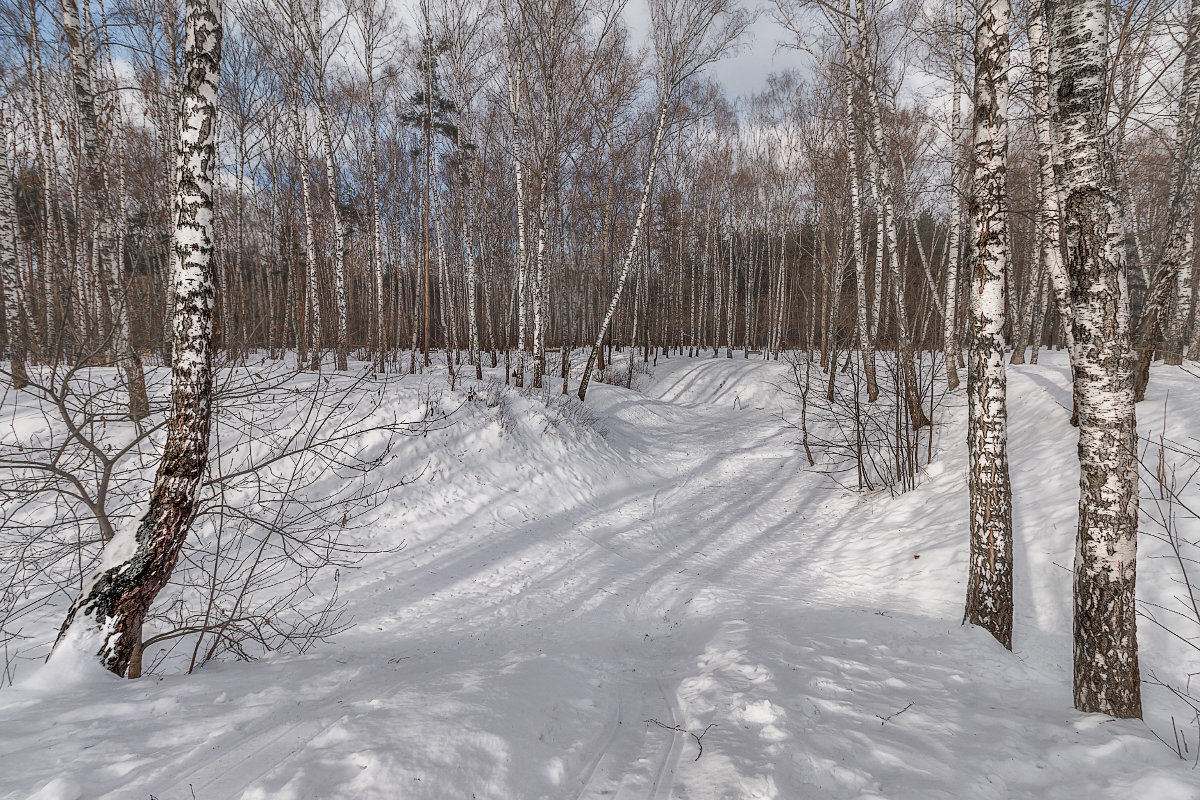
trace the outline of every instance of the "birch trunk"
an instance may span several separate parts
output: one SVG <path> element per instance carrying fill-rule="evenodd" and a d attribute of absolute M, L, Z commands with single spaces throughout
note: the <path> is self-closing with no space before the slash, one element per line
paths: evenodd
<path fill-rule="evenodd" d="M 628 247 L 617 282 L 617 286 L 607 308 L 595 341 L 589 355 L 581 380 L 578 395 L 581 401 L 585 399 L 586 393 L 597 356 L 621 298 L 631 268 L 635 259 L 653 187 L 654 176 L 666 127 L 667 113 L 667 98 L 665 95 L 660 99 L 654 139 L 651 149 L 641 200 Z"/>
<path fill-rule="evenodd" d="M 23 290 L 20 259 L 19 228 L 16 210 L 13 175 L 9 159 L 7 126 L 4 114 L 0 111 L 0 281 L 3 285 L 4 301 L 4 319 L 7 336 L 12 384 L 15 389 L 21 389 L 29 384 L 25 365 L 27 350 L 25 335 L 27 326 L 25 322 L 26 306 Z"/>
<path fill-rule="evenodd" d="M 727 348 L 726 357 L 732 358 L 734 346 L 735 281 L 735 253 L 736 229 L 734 225 L 733 206 L 735 201 L 731 187 L 730 195 L 728 268 L 726 288 L 727 302 L 725 310 L 726 316 L 725 320 Z"/>
<path fill-rule="evenodd" d="M 968 447 L 970 459 L 969 488 L 971 509 L 969 573 L 964 620 L 988 630 L 1006 649 L 1012 650 L 1013 584 L 1012 502 L 1007 455 L 1006 379 L 1004 361 L 1005 292 L 1010 262 L 1006 181 L 1010 0 L 988 0 L 978 11 L 975 52 L 974 125 L 974 171 L 970 210 L 972 254 L 969 294 L 969 352 L 967 386 L 969 413 Z"/>
<path fill-rule="evenodd" d="M 520 100 L 520 86 L 516 73 L 517 68 L 507 42 L 509 38 L 506 34 L 506 75 L 510 113 L 512 120 L 512 154 L 514 165 L 516 196 L 518 260 L 517 268 L 518 346 L 516 385 L 522 387 L 525 367 L 527 306 L 528 258 L 526 236 L 525 185 L 522 159 L 518 147 L 519 135 L 518 131 Z"/>
<path fill-rule="evenodd" d="M 374 319 L 370 325 L 376 372 L 384 372 L 388 341 L 386 319 L 384 309 L 381 214 L 379 195 L 378 156 L 378 122 L 379 110 L 377 89 L 373 66 L 376 42 L 374 29 L 368 16 L 363 29 L 369 32 L 364 45 L 364 68 L 367 78 L 369 125 L 368 183 L 369 209 L 371 222 L 370 255 L 370 272 L 374 305 Z"/>
<path fill-rule="evenodd" d="M 128 529 L 106 544 L 100 566 L 72 606 L 56 641 L 55 652 L 68 648 L 89 648 L 109 671 L 124 675 L 139 641 L 142 622 L 156 596 L 169 580 L 197 507 L 199 485 L 207 466 L 212 397 L 212 351 L 214 288 L 213 261 L 213 186 L 216 151 L 217 86 L 222 35 L 216 0 L 187 0 L 185 59 L 181 103 L 179 211 L 173 239 L 179 262 L 172 289 L 174 312 L 174 358 L 167 441 L 156 473 L 148 510 L 135 531 Z"/>
<path fill-rule="evenodd" d="M 1177 302 L 1175 313 L 1170 320 L 1166 342 L 1165 363 L 1177 365 L 1182 363 L 1184 331 L 1191 308 L 1191 285 L 1194 256 L 1195 169 L 1200 137 L 1197 127 L 1200 104 L 1200 0 L 1193 0 L 1189 5 L 1186 42 L 1184 48 L 1185 62 L 1179 109 L 1176 151 L 1172 172 L 1172 194 L 1167 223 L 1167 238 L 1153 280 L 1151 295 L 1147 302 L 1136 343 L 1138 360 L 1135 376 L 1135 400 L 1143 399 L 1148 380 L 1150 361 L 1160 333 L 1160 319 L 1167 311 L 1172 287 L 1176 289 Z"/>
<path fill-rule="evenodd" d="M 336 367 L 340 372 L 348 369 L 348 314 L 345 281 L 345 243 L 344 226 L 339 205 L 340 199 L 332 131 L 331 114 L 325 98 L 324 76 L 320 75 L 318 82 L 316 101 L 321 140 L 324 157 L 327 188 L 330 196 L 334 265 L 334 295 L 337 318 L 336 347 Z"/>
<path fill-rule="evenodd" d="M 1030 43 L 1035 125 L 1038 143 L 1038 184 L 1040 235 L 1040 255 L 1050 280 L 1053 296 L 1061 319 L 1068 353 L 1074 356 L 1073 309 L 1070 297 L 1070 284 L 1064 263 L 1061 243 L 1062 229 L 1059 186 L 1054 167 L 1049 75 L 1049 51 L 1044 28 L 1045 6 L 1044 0 L 1037 0 L 1029 10 L 1028 34 Z"/>
<path fill-rule="evenodd" d="M 115 252 L 116 234 L 108 205 L 108 181 L 101 149 L 92 71 L 92 57 L 82 32 L 76 0 L 62 0 L 64 38 L 67 44 L 83 148 L 82 158 L 87 184 L 88 199 L 91 205 L 93 230 L 93 262 L 108 290 L 111 314 L 111 346 L 128 395 L 129 417 L 136 421 L 150 414 L 141 360 L 130 344 L 128 313 L 120 265 Z"/>
<path fill-rule="evenodd" d="M 871 147 L 874 169 L 880 239 L 877 249 L 876 266 L 878 276 L 882 276 L 882 250 L 885 240 L 895 311 L 895 322 L 902 386 L 908 412 L 914 428 L 918 429 L 932 424 L 925 414 L 916 389 L 911 360 L 913 356 L 909 325 L 901 275 L 893 180 L 887 158 L 887 151 L 883 133 L 882 110 L 865 34 L 867 28 L 864 5 L 859 3 L 857 23 L 859 66 L 868 97 L 868 105 L 872 130 Z M 879 305 L 881 295 L 877 284 L 875 303 Z"/>
<path fill-rule="evenodd" d="M 844 131 L 847 147 L 847 165 L 853 234 L 852 251 L 856 280 L 856 334 L 864 367 L 869 402 L 875 403 L 879 393 L 876 374 L 876 362 L 874 346 L 874 327 L 871 323 L 868 302 L 867 273 L 864 255 L 862 209 L 859 166 L 859 144 L 858 131 L 854 121 L 855 102 L 853 80 L 853 68 L 850 66 L 844 91 Z M 843 1 L 843 36 L 848 61 L 854 50 L 850 25 L 850 6 L 848 0 Z"/>
<path fill-rule="evenodd" d="M 1122 717 L 1141 717 L 1140 678 L 1137 647 L 1135 593 L 1138 504 L 1137 439 L 1131 370 L 1130 326 L 1123 233 L 1112 159 L 1106 141 L 1108 42 L 1107 6 L 1103 0 L 1059 0 L 1050 6 L 1050 96 L 1055 99 L 1053 107 L 1055 171 L 1063 194 L 1062 215 L 1067 245 L 1066 264 L 1073 304 L 1073 378 L 1079 421 L 1080 496 L 1078 534 L 1074 567 L 1074 698 L 1076 709 Z"/>
<path fill-rule="evenodd" d="M 957 317 L 958 301 L 958 276 L 961 271 L 962 246 L 961 239 L 961 201 L 963 164 L 959 154 L 965 145 L 962 141 L 962 103 L 964 83 L 963 67 L 965 58 L 963 0 L 955 0 L 953 79 L 954 83 L 951 126 L 950 191 L 950 222 L 943 322 L 943 347 L 948 390 L 956 389 L 960 383 L 957 367 L 957 362 L 961 349 L 958 337 Z"/>
<path fill-rule="evenodd" d="M 305 222 L 305 258 L 306 278 L 308 286 L 308 325 L 309 333 L 308 344 L 311 349 L 309 368 L 315 370 L 319 369 L 321 358 L 321 314 L 318 284 L 315 232 L 315 224 L 311 194 L 308 177 L 308 151 L 301 112 L 301 105 L 297 90 L 297 96 L 293 98 L 292 109 L 294 144 L 299 179 L 301 186 L 302 203 Z"/>

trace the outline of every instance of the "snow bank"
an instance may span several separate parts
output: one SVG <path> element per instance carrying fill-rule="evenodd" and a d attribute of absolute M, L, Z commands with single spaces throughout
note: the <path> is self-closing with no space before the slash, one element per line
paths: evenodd
<path fill-rule="evenodd" d="M 1014 653 L 960 623 L 966 571 L 965 405 L 952 400 L 937 432 L 938 456 L 916 490 L 896 498 L 848 493 L 806 466 L 779 414 L 790 403 L 776 389 L 789 367 L 756 359 L 661 359 L 641 393 L 595 383 L 584 409 L 551 393 L 519 393 L 500 384 L 467 382 L 451 394 L 440 376 L 405 378 L 389 390 L 388 403 L 415 417 L 452 408 L 445 424 L 395 443 L 389 467 L 417 477 L 395 491 L 354 535 L 373 547 L 404 540 L 404 549 L 375 553 L 340 579 L 354 626 L 305 654 L 209 664 L 195 674 L 81 685 L 40 683 L 0 691 L 0 797 L 87 797 L 230 798 L 1007 798 L 1197 798 L 1197 774 L 1155 738 L 1146 724 L 1073 712 L 1070 693 L 1070 567 L 1077 479 L 1063 360 L 1044 353 L 1041 364 L 1009 371 L 1018 574 Z M 1192 378 L 1161 372 L 1143 409 L 1159 406 L 1170 389 L 1169 436 L 1182 440 L 1199 434 Z M 1142 624 L 1143 665 L 1150 670 L 1198 670 L 1184 651 Z M 1168 603 L 1176 591 L 1160 549 L 1143 545 L 1141 597 Z M 1147 692 L 1147 722 L 1172 709 L 1163 693 Z"/>

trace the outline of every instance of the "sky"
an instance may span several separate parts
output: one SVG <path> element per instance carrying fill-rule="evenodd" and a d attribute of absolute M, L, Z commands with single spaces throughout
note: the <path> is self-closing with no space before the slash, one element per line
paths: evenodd
<path fill-rule="evenodd" d="M 777 23 L 765 11 L 748 32 L 747 41 L 743 43 L 737 54 L 711 66 L 712 75 L 722 83 L 730 97 L 738 97 L 759 91 L 765 86 L 767 76 L 773 72 L 779 72 L 789 68 L 804 69 L 808 56 L 793 48 L 780 47 L 779 43 L 786 40 L 790 35 L 788 31 Z"/>
<path fill-rule="evenodd" d="M 779 41 L 789 38 L 789 32 L 773 20 L 769 12 L 773 4 L 769 2 L 756 4 L 752 0 L 748 0 L 746 6 L 760 9 L 760 16 L 748 31 L 737 52 L 708 68 L 710 75 L 722 83 L 731 99 L 757 92 L 764 88 L 768 74 L 790 68 L 803 68 L 808 57 L 794 49 L 778 47 Z M 642 42 L 647 36 L 649 25 L 645 0 L 631 0 L 625 9 L 624 18 Z"/>

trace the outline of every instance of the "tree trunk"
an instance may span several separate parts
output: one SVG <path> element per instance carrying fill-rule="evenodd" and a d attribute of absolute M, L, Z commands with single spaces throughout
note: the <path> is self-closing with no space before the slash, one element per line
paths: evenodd
<path fill-rule="evenodd" d="M 94 235 L 94 263 L 107 286 L 111 308 L 111 347 L 128 393 L 129 417 L 136 421 L 148 416 L 149 406 L 141 360 L 130 344 L 128 312 L 122 277 L 122 267 L 114 253 L 116 236 L 108 205 L 108 181 L 101 151 L 90 53 L 81 30 L 77 0 L 62 0 L 64 38 L 67 42 L 82 139 L 88 198 L 91 204 Z"/>
<path fill-rule="evenodd" d="M 19 228 L 16 210 L 13 177 L 9 159 L 7 125 L 2 111 L 0 114 L 0 283 L 3 287 L 4 299 L 4 317 L 10 361 L 10 371 L 13 387 L 20 390 L 29 384 L 25 365 L 27 348 L 25 336 L 26 328 L 25 318 L 26 308 L 23 291 L 20 258 Z"/>
<path fill-rule="evenodd" d="M 964 77 L 963 68 L 965 57 L 963 0 L 955 0 L 953 82 L 954 80 L 951 127 L 950 186 L 950 220 L 943 325 L 943 347 L 948 390 L 956 389 L 960 382 L 957 369 L 957 360 L 961 350 L 958 338 L 957 318 L 958 300 L 958 277 L 961 271 L 962 244 L 961 239 L 962 222 L 961 203 L 963 164 L 959 154 L 963 146 L 961 118 Z"/>
<path fill-rule="evenodd" d="M 1190 281 L 1193 268 L 1195 207 L 1196 203 L 1194 169 L 1200 145 L 1200 133 L 1197 129 L 1197 110 L 1200 106 L 1200 0 L 1192 0 L 1189 6 L 1183 85 L 1180 98 L 1176 150 L 1172 167 L 1171 198 L 1166 228 L 1167 238 L 1150 286 L 1150 293 L 1144 305 L 1137 331 L 1135 349 L 1137 361 L 1134 373 L 1135 401 L 1143 400 L 1148 381 L 1150 364 L 1162 333 L 1161 319 L 1168 311 L 1172 288 L 1178 287 L 1181 302 L 1170 326 L 1165 360 L 1169 364 L 1180 364 L 1182 360 L 1182 327 L 1186 320 L 1180 320 L 1185 299 L 1190 312 Z"/>
<path fill-rule="evenodd" d="M 1107 6 L 1103 0 L 1057 0 L 1050 8 L 1050 96 L 1054 98 L 1055 169 L 1063 196 L 1062 213 L 1067 245 L 1066 263 L 1073 303 L 1074 388 L 1079 420 L 1080 497 L 1078 534 L 1074 568 L 1074 698 L 1076 709 L 1122 717 L 1141 717 L 1140 678 L 1137 649 L 1135 592 L 1138 503 L 1137 440 L 1130 358 L 1130 324 L 1123 234 L 1112 160 L 1106 141 L 1108 42 Z"/>
<path fill-rule="evenodd" d="M 660 98 L 656 129 L 651 151 L 641 200 L 623 265 L 618 277 L 617 286 L 611 299 L 585 366 L 578 391 L 579 400 L 584 400 L 598 352 L 614 315 L 635 258 L 653 188 L 653 181 L 661 146 L 665 132 L 667 113 L 667 97 Z"/>
<path fill-rule="evenodd" d="M 970 556 L 965 621 L 986 628 L 1005 648 L 1012 650 L 1013 596 L 1013 558 L 1011 494 L 1007 456 L 1006 381 L 1004 359 L 1005 292 L 1010 262 L 1006 184 L 1010 0 L 990 0 L 979 9 L 975 49 L 974 176 L 970 207 L 972 254 L 969 306 L 969 344 L 968 379 L 969 426 Z"/>
<path fill-rule="evenodd" d="M 121 676 L 126 672 L 139 641 L 142 622 L 156 596 L 170 578 L 197 507 L 199 485 L 207 466 L 212 397 L 212 319 L 214 299 L 212 219 L 216 148 L 217 90 L 222 33 L 216 0 L 187 0 L 185 60 L 181 104 L 179 214 L 173 240 L 179 263 L 172 290 L 174 301 L 174 363 L 172 369 L 172 392 L 167 441 L 155 478 L 148 510 L 135 531 L 124 531 L 106 545 L 100 568 L 71 607 L 54 648 L 93 648 L 104 667 Z"/>

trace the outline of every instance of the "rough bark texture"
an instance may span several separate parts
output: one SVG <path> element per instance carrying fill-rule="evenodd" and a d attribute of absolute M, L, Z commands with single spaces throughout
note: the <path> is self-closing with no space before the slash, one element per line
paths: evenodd
<path fill-rule="evenodd" d="M 970 555 L 965 621 L 987 629 L 1005 648 L 1012 649 L 1013 595 L 1013 560 L 1011 494 L 1007 456 L 1006 380 L 1004 358 L 1005 295 L 1010 263 L 1006 189 L 1009 35 L 1010 6 L 1008 0 L 988 0 L 979 10 L 975 55 L 974 178 L 970 207 L 972 256 L 969 304 L 969 350 L 968 371 L 969 429 Z"/>
<path fill-rule="evenodd" d="M 1055 169 L 1063 198 L 1062 206 L 1075 346 L 1072 365 L 1080 431 L 1079 452 L 1081 479 L 1078 533 L 1074 569 L 1074 700 L 1077 709 L 1123 717 L 1141 717 L 1141 702 L 1136 630 L 1135 592 L 1138 498 L 1135 414 L 1130 358 L 1130 330 L 1123 234 L 1111 155 L 1106 142 L 1107 9 L 1103 0 L 1059 0 L 1050 7 L 1050 84 L 1053 107 Z"/>
<path fill-rule="evenodd" d="M 216 154 L 217 86 L 222 36 L 216 0 L 187 0 L 185 66 L 182 78 L 178 211 L 173 242 L 179 261 L 172 288 L 174 312 L 174 356 L 168 437 L 150 497 L 149 508 L 136 530 L 119 533 L 105 548 L 101 565 L 70 609 L 55 648 L 71 640 L 100 645 L 97 655 L 106 669 L 123 676 L 139 642 L 142 622 L 154 599 L 169 579 L 197 507 L 198 487 L 207 465 L 211 410 L 212 378 L 211 370 L 214 292 L 213 259 L 213 184 Z"/>

